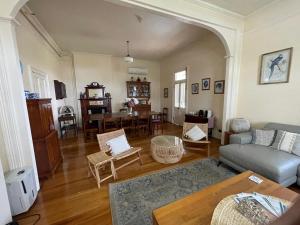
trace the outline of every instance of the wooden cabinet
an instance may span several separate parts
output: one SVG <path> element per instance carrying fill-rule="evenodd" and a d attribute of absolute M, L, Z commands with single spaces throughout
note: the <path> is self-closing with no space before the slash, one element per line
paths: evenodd
<path fill-rule="evenodd" d="M 53 117 L 52 112 L 51 99 L 35 99 L 31 100 L 27 100 L 27 105 L 30 124 L 35 154 L 36 161 L 39 177 L 40 178 L 44 178 L 49 176 L 53 174 L 55 170 L 62 160 L 62 158 L 58 138 L 58 134 L 55 129 Z"/>
<path fill-rule="evenodd" d="M 150 98 L 151 95 L 150 82 L 140 81 L 127 81 L 127 97 L 130 98 L 136 98 L 139 100 L 140 104 L 138 104 L 133 107 L 133 111 L 142 112 L 150 112 L 151 110 L 151 104 L 148 104 L 148 102 Z"/>
<path fill-rule="evenodd" d="M 150 86 L 150 82 L 134 81 L 127 81 L 127 97 L 130 98 L 146 99 L 149 100 L 151 93 Z"/>
<path fill-rule="evenodd" d="M 51 99 L 33 99 L 31 100 L 27 100 L 27 105 L 29 118 L 31 127 L 31 131 L 33 139 L 41 138 L 46 137 L 51 131 L 55 130 L 53 117 L 52 112 Z"/>

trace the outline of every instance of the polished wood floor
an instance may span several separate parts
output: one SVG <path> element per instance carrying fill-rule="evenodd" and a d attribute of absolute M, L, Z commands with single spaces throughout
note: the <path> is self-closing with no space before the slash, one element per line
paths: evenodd
<path fill-rule="evenodd" d="M 79 225 L 83 224 L 104 225 L 112 225 L 109 201 L 108 182 L 115 182 L 111 180 L 102 183 L 101 189 L 98 189 L 94 178 L 87 176 L 88 172 L 86 159 L 86 155 L 99 151 L 97 142 L 84 143 L 82 134 L 79 134 L 79 138 L 67 138 L 61 141 L 61 148 L 64 160 L 62 164 L 57 170 L 54 176 L 46 181 L 42 182 L 40 191 L 36 202 L 29 212 L 16 217 L 16 220 L 22 225 L 32 224 L 36 220 L 38 216 L 33 216 L 26 219 L 20 219 L 28 216 L 37 214 L 41 215 L 38 224 L 45 225 L 47 224 L 56 225 L 74 224 Z M 143 165 L 141 166 L 137 162 L 123 169 L 118 172 L 118 181 L 131 178 L 174 165 L 166 165 L 155 162 L 152 158 L 150 152 L 150 143 L 151 137 L 139 136 L 134 137 L 129 137 L 129 141 L 132 146 L 139 146 L 143 147 L 142 155 Z M 183 158 L 178 164 L 197 159 L 206 157 L 206 151 L 196 151 L 193 152 L 187 151 Z M 171 124 L 165 124 L 164 134 L 168 134 L 172 135 L 181 136 L 182 128 Z M 217 149 L 220 144 L 219 140 L 213 139 L 211 149 L 212 155 L 218 157 Z"/>
<path fill-rule="evenodd" d="M 81 133 L 78 138 L 67 138 L 61 141 L 61 148 L 64 160 L 62 164 L 57 170 L 54 176 L 41 183 L 41 188 L 36 202 L 29 212 L 22 214 L 15 218 L 21 225 L 32 225 L 40 214 L 40 220 L 35 224 L 42 225 L 64 225 L 68 224 L 81 225 L 85 224 L 100 225 L 112 225 L 109 201 L 108 182 L 114 182 L 112 179 L 103 183 L 99 190 L 93 177 L 88 177 L 88 171 L 86 159 L 86 155 L 99 151 L 98 144 L 94 141 L 85 144 Z M 139 146 L 143 147 L 142 156 L 143 164 L 141 167 L 137 162 L 123 169 L 118 172 L 118 181 L 128 179 L 167 167 L 175 165 L 166 165 L 155 162 L 152 158 L 150 152 L 150 143 L 151 137 L 135 136 L 137 137 L 129 137 L 129 141 L 132 146 Z M 206 151 L 187 151 L 182 160 L 178 164 L 184 163 L 189 161 L 206 157 Z M 166 124 L 164 133 L 181 137 L 182 128 L 171 124 Z M 212 139 L 211 153 L 213 157 L 218 157 L 218 148 L 220 144 L 219 140 Z M 299 193 L 299 187 L 295 186 L 291 188 Z"/>

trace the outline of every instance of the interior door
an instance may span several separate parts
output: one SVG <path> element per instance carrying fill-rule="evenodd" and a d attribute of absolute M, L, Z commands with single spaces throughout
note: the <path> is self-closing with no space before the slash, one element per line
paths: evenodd
<path fill-rule="evenodd" d="M 33 92 L 38 93 L 40 98 L 46 98 L 50 97 L 49 90 L 47 75 L 46 75 L 43 73 L 34 69 L 32 69 L 31 74 L 32 84 Z"/>
<path fill-rule="evenodd" d="M 186 97 L 187 77 L 186 70 L 181 71 L 177 72 L 174 75 L 175 82 L 174 83 L 174 100 L 173 119 L 173 123 L 178 124 L 176 125 L 181 125 L 183 124 L 186 111 L 186 103 L 187 99 Z"/>

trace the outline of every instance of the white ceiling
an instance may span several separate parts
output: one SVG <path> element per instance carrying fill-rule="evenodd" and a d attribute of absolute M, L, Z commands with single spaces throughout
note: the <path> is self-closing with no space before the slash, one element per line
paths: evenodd
<path fill-rule="evenodd" d="M 131 7 L 117 5 L 103 0 L 30 0 L 28 5 L 41 23 L 61 48 L 68 51 L 80 51 L 107 54 L 118 56 L 122 56 L 126 55 L 126 39 L 131 41 L 130 53 L 133 57 L 145 59 L 160 59 L 185 46 L 200 39 L 204 35 L 210 32 L 207 30 L 175 20 L 175 19 L 154 14 L 144 10 Z M 140 24 L 135 15 L 140 15 L 143 19 Z"/>
<path fill-rule="evenodd" d="M 262 7 L 276 0 L 201 0 L 203 1 L 220 7 L 239 14 L 246 16 L 252 13 Z"/>

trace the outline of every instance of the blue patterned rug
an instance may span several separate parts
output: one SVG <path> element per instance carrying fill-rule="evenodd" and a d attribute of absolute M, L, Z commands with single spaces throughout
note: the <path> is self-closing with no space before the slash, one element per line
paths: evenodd
<path fill-rule="evenodd" d="M 152 212 L 153 210 L 206 187 L 236 175 L 236 173 L 223 165 L 217 167 L 217 161 L 214 159 L 203 159 L 175 167 L 158 171 L 151 174 L 124 181 L 113 183 L 109 185 L 110 200 L 110 204 L 112 215 L 113 225 L 152 225 Z"/>

